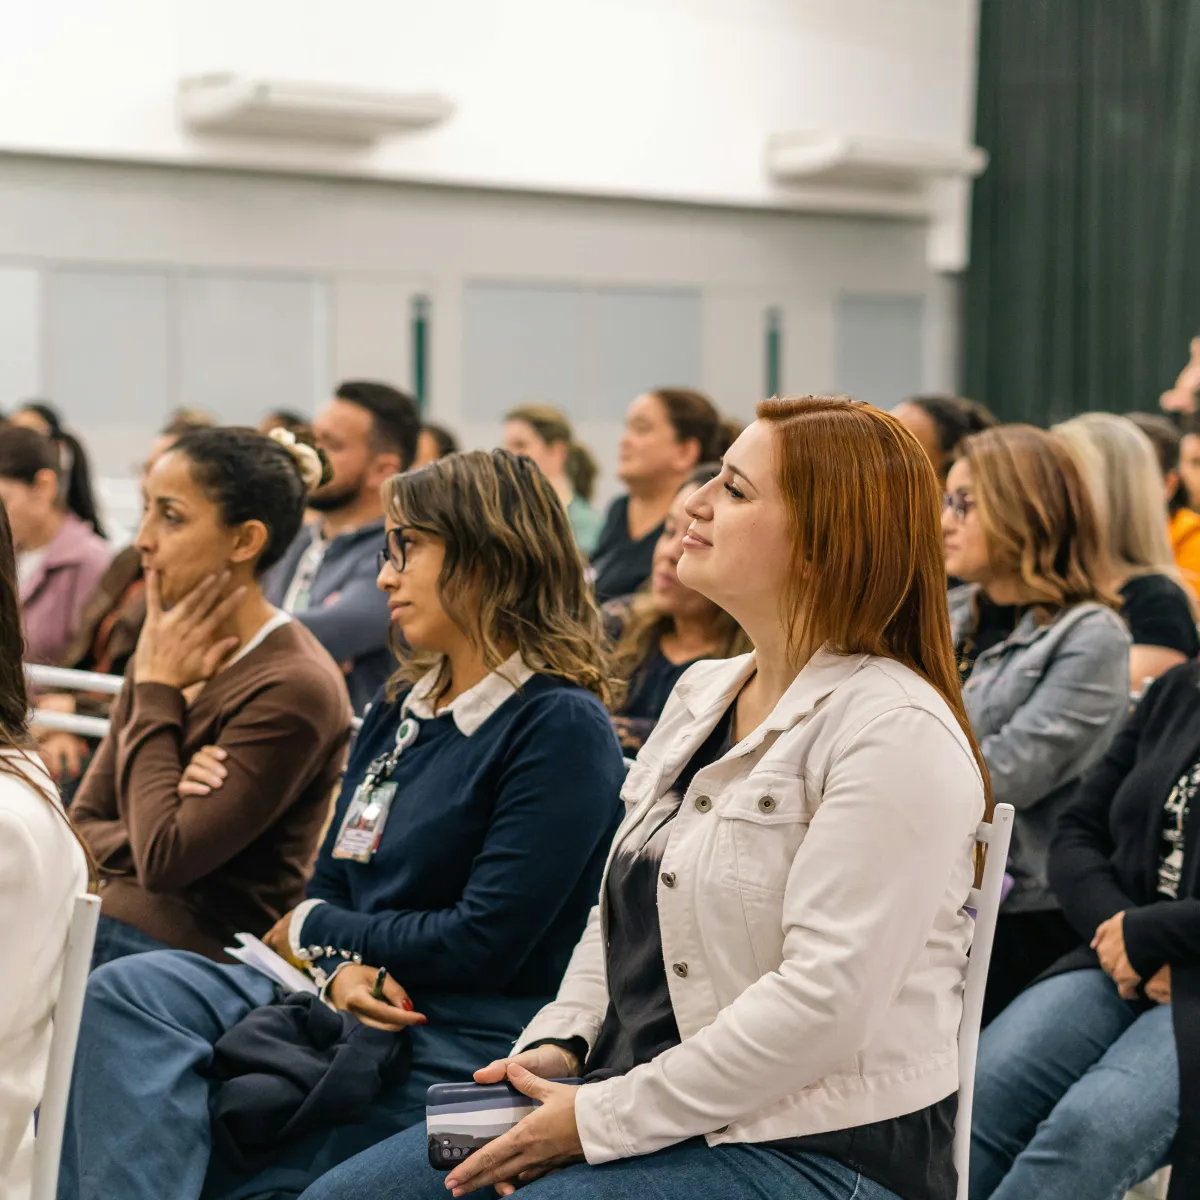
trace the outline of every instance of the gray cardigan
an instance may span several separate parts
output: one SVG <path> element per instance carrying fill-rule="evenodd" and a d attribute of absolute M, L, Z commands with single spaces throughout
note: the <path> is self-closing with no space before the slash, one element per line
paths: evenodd
<path fill-rule="evenodd" d="M 965 708 L 989 769 L 995 803 L 1011 803 L 1017 811 L 1012 838 L 1009 870 L 1016 882 L 1003 907 L 1004 912 L 1043 911 L 1058 908 L 1047 879 L 1048 850 L 1060 814 L 1069 802 L 1081 775 L 1100 759 L 1130 709 L 1129 634 L 1119 614 L 1097 603 L 1082 603 L 1060 613 L 1049 624 L 1038 626 L 1032 613 L 1026 612 L 1009 638 L 979 655 L 963 689 Z M 961 646 L 972 620 L 977 587 L 968 585 L 951 590 L 949 599 L 954 646 Z"/>

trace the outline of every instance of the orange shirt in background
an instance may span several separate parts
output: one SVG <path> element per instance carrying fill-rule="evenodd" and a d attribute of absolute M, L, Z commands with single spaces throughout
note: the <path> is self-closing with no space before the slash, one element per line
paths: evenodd
<path fill-rule="evenodd" d="M 1187 508 L 1181 508 L 1172 517 L 1169 524 L 1169 533 L 1173 551 L 1177 564 L 1185 579 L 1196 594 L 1200 596 L 1200 514 Z"/>

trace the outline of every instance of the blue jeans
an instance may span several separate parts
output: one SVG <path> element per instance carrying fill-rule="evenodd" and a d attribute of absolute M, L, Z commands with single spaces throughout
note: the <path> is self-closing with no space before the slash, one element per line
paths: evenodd
<path fill-rule="evenodd" d="M 979 1045 L 970 1160 L 970 1200 L 1119 1200 L 1128 1189 L 1164 1165 L 1178 1123 L 1179 1081 L 1170 1005 L 1144 1012 L 1121 1000 L 1112 981 L 1098 969 L 1069 972 L 1038 983 L 1016 999 L 984 1032 Z"/>
<path fill-rule="evenodd" d="M 702 1139 L 693 1139 L 645 1157 L 625 1159 L 599 1166 L 578 1164 L 519 1189 L 519 1200 L 695 1200 L 700 1196 L 718 1200 L 897 1200 L 894 1194 L 834 1160 L 818 1155 L 789 1155 L 750 1144 L 708 1146 Z M 304 1193 L 302 1200 L 447 1200 L 445 1181 L 449 1174 L 429 1167 L 424 1125 L 419 1125 L 397 1135 L 329 1172 Z M 493 1188 L 474 1193 L 482 1200 L 496 1197 Z"/>
<path fill-rule="evenodd" d="M 92 961 L 92 969 L 128 955 L 168 949 L 164 944 L 150 937 L 129 924 L 102 914 L 99 919 Z"/>
<path fill-rule="evenodd" d="M 431 1024 L 411 1030 L 413 1063 L 408 1080 L 380 1096 L 364 1122 L 336 1127 L 287 1147 L 267 1169 L 248 1177 L 226 1163 L 210 1159 L 209 1081 L 201 1074 L 211 1062 L 213 1043 L 252 1009 L 274 999 L 276 986 L 248 966 L 222 966 L 195 954 L 169 951 L 127 957 L 96 970 L 89 980 L 64 1141 L 58 1200 L 275 1200 L 294 1197 L 333 1166 L 424 1118 L 425 1091 L 434 1082 L 464 1082 L 478 1066 L 506 1053 L 542 1000 L 479 996 L 434 996 L 418 993 L 415 999 Z"/>

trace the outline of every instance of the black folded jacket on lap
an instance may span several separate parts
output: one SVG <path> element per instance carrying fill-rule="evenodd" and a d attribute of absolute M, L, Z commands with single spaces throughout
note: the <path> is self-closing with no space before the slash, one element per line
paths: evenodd
<path fill-rule="evenodd" d="M 312 994 L 296 992 L 252 1011 L 218 1040 L 207 1076 L 216 1082 L 211 1105 L 213 1151 L 242 1171 L 253 1172 L 263 1169 L 285 1146 L 314 1131 L 360 1120 L 383 1090 L 403 1080 L 411 1066 L 412 1051 L 409 1033 L 373 1029 L 349 1014 L 333 1011 Z"/>

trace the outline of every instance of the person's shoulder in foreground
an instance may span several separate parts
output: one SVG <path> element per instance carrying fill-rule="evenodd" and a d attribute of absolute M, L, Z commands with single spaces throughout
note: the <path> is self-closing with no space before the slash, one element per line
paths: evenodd
<path fill-rule="evenodd" d="M 777 712 L 785 713 L 791 696 L 804 695 L 805 716 L 812 707 L 806 701 L 813 696 L 819 697 L 824 709 L 834 701 L 843 708 L 847 719 L 865 721 L 890 709 L 917 708 L 929 712 L 957 732 L 965 747 L 968 743 L 946 699 L 920 673 L 892 658 L 864 654 L 842 655 L 824 649 L 811 659 L 779 704 Z M 676 686 L 676 694 L 693 709 L 718 702 L 750 673 L 752 653 L 727 659 L 702 661 L 689 668 Z M 824 678 L 816 681 L 818 671 Z"/>

